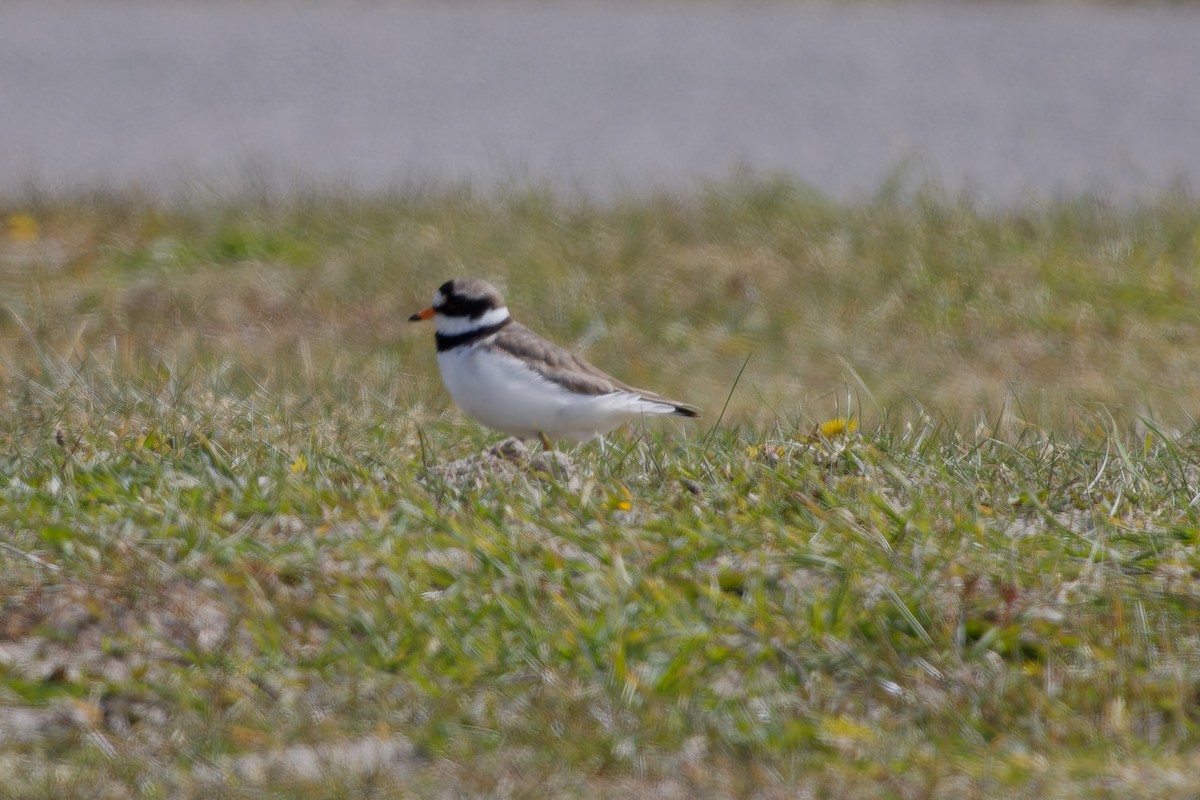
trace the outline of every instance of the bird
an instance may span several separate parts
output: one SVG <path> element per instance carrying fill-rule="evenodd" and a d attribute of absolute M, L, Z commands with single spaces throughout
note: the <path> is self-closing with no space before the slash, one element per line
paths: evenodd
<path fill-rule="evenodd" d="M 468 416 L 490 428 L 519 439 L 539 439 L 548 450 L 552 439 L 587 441 L 606 434 L 631 421 L 650 415 L 700 416 L 698 408 L 619 381 L 568 350 L 549 341 L 511 318 L 502 294 L 492 284 L 477 278 L 457 278 L 443 283 L 433 296 L 432 305 L 410 316 L 410 323 L 433 319 L 439 369 L 444 386 L 457 406 Z"/>

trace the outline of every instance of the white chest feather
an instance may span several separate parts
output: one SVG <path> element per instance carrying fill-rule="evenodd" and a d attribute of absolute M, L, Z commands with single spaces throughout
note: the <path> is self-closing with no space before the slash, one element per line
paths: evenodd
<path fill-rule="evenodd" d="M 644 414 L 670 413 L 672 407 L 647 401 L 635 394 L 620 392 L 604 395 L 583 395 L 574 393 L 543 377 L 519 359 L 484 347 L 482 343 L 454 348 L 438 353 L 438 362 L 444 385 L 457 405 L 468 415 L 487 426 L 513 436 L 530 439 L 544 434 L 552 438 L 587 440 L 609 432 L 623 424 Z"/>

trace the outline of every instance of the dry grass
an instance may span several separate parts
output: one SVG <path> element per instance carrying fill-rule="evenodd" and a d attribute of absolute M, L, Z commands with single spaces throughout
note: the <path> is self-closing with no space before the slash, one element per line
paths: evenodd
<path fill-rule="evenodd" d="M 11 203 L 3 214 L 31 214 L 40 227 L 36 241 L 7 241 L 0 264 L 8 313 L 0 317 L 9 377 L 37 362 L 36 346 L 76 364 L 95 358 L 127 374 L 225 359 L 273 384 L 371 369 L 421 383 L 398 399 L 440 402 L 426 337 L 403 322 L 447 276 L 481 275 L 503 284 L 519 317 L 637 382 L 662 385 L 718 410 L 747 355 L 745 382 L 730 404 L 731 417 L 766 424 L 799 408 L 831 412 L 847 388 L 874 396 L 871 413 L 921 404 L 959 423 L 1017 400 L 1026 416 L 1060 422 L 1084 402 L 1132 405 L 1161 419 L 1183 421 L 1200 398 L 1194 376 L 1200 370 L 1198 272 L 1200 210 L 1187 197 L 1166 197 L 1138 208 L 1110 208 L 1088 199 L 1040 209 L 985 213 L 964 203 L 922 198 L 884 199 L 872 206 L 839 208 L 782 184 L 719 185 L 694 198 L 635 201 L 597 208 L 532 193 L 499 199 L 462 192 L 363 199 L 313 197 L 284 204 L 246 201 L 221 207 L 168 210 L 121 198 Z"/>

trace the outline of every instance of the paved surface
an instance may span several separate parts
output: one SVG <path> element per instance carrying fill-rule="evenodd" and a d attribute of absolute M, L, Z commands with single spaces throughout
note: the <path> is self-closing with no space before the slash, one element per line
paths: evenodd
<path fill-rule="evenodd" d="M 729 177 L 736 168 L 790 173 L 839 198 L 871 193 L 902 164 L 910 177 L 934 175 L 951 189 L 971 188 L 990 202 L 1096 189 L 1123 197 L 1156 191 L 1178 179 L 1200 188 L 1200 9 L 918 5 L 837 7 L 794 3 L 633 2 L 305 3 L 294 0 L 93 0 L 9 0 L 0 5 L 0 187 L 29 180 L 55 186 L 142 184 L 166 192 L 259 184 L 271 187 L 330 182 L 371 189 L 418 181 L 469 180 L 484 187 L 513 178 L 594 194 L 693 185 L 697 179 Z"/>

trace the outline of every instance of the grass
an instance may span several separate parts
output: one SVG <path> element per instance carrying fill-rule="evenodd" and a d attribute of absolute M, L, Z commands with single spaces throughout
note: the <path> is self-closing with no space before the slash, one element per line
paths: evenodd
<path fill-rule="evenodd" d="M 836 206 L 785 182 L 719 184 L 693 196 L 590 205 L 531 191 L 488 197 L 457 189 L 372 198 L 324 195 L 168 209 L 134 197 L 15 197 L 1 202 L 0 386 L 0 797 L 643 796 L 1136 797 L 1197 795 L 1200 680 L 1197 370 L 1200 365 L 1200 203 L 1179 194 L 1118 208 L 1088 198 L 1006 212 L 921 194 Z M 498 281 L 517 316 L 622 376 L 705 407 L 702 424 L 630 430 L 607 445 L 570 449 L 575 471 L 556 480 L 527 469 L 465 488 L 438 469 L 496 441 L 445 406 L 427 330 L 404 322 L 446 277 L 470 273 Z"/>

